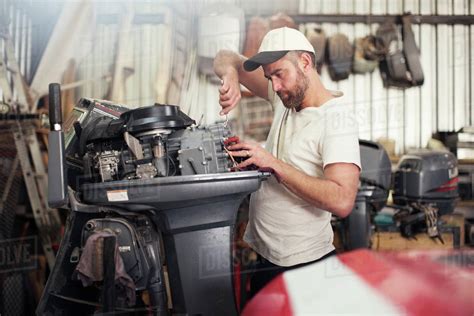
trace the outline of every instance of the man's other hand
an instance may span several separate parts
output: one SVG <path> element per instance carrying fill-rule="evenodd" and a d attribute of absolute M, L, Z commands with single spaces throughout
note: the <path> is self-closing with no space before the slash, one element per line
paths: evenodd
<path fill-rule="evenodd" d="M 260 144 L 253 142 L 241 142 L 228 146 L 227 148 L 233 157 L 237 157 L 244 158 L 244 161 L 237 165 L 237 167 L 242 169 L 247 167 L 251 165 L 255 165 L 259 168 L 269 168 L 273 169 L 278 162 L 278 160 L 270 153 L 260 146 Z"/>

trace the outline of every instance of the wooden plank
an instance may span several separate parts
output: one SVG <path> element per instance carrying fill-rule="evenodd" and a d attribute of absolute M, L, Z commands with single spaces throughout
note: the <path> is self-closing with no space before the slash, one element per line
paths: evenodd
<path fill-rule="evenodd" d="M 337 14 L 337 2 L 332 0 L 320 0 L 320 13 L 325 14 Z M 339 90 L 339 86 L 336 82 L 332 81 L 329 75 L 327 64 L 325 64 L 322 69 L 321 74 L 321 79 L 326 88 L 333 90 Z M 327 38 L 334 34 L 338 32 L 338 28 L 336 24 L 322 23 L 321 25 L 323 30 L 325 31 Z"/>
<path fill-rule="evenodd" d="M 420 32 L 421 34 L 419 43 L 420 45 L 421 61 L 425 79 L 423 86 L 420 88 L 421 98 L 421 116 L 419 122 L 421 134 L 420 137 L 420 146 L 424 147 L 427 143 L 436 127 L 436 88 L 437 84 L 436 71 L 436 65 L 435 46 L 436 42 L 435 35 L 435 26 L 427 25 L 420 25 Z M 434 9 L 429 1 L 420 1 L 420 14 L 430 14 L 434 13 Z"/>
<path fill-rule="evenodd" d="M 354 88 L 354 105 L 356 117 L 359 127 L 359 138 L 368 140 L 372 139 L 372 105 L 371 100 L 372 82 L 370 73 L 364 74 L 351 74 Z M 361 23 L 354 24 L 354 37 L 356 38 L 363 37 L 371 33 L 370 25 Z M 365 14 L 370 11 L 369 2 L 365 1 L 355 1 L 354 14 Z"/>
<path fill-rule="evenodd" d="M 422 146 L 421 143 L 420 120 L 421 112 L 420 91 L 420 87 L 413 87 L 406 90 L 404 94 L 404 99 L 403 103 L 404 107 L 404 118 L 405 150 L 412 148 L 417 148 Z M 404 6 L 403 11 L 412 13 L 413 14 L 419 14 L 419 1 L 423 0 L 413 0 L 411 1 L 404 1 Z M 420 47 L 420 25 L 414 24 L 413 23 L 412 28 L 417 46 Z"/>
<path fill-rule="evenodd" d="M 468 120 L 466 120 L 467 115 L 466 110 L 466 104 L 468 103 L 466 86 L 466 82 L 468 82 L 467 72 L 469 60 L 467 59 L 466 48 L 468 44 L 467 35 L 467 30 L 468 26 L 459 25 L 451 26 L 453 44 L 452 49 L 453 53 L 451 61 L 451 67 L 453 79 L 453 118 L 454 120 L 453 125 L 454 131 L 458 130 L 467 124 Z M 467 14 L 467 5 L 465 8 L 465 0 L 453 0 L 453 14 Z"/>
<path fill-rule="evenodd" d="M 151 103 L 148 104 L 153 104 L 153 102 L 164 103 L 166 104 L 167 100 L 167 93 L 170 87 L 171 75 L 166 78 L 166 83 L 161 83 L 162 79 L 159 75 L 164 73 L 160 72 L 162 65 L 153 61 L 154 60 L 159 60 L 157 52 L 161 49 L 170 51 L 172 48 L 168 46 L 172 45 L 168 39 L 171 27 L 163 25 L 153 25 L 151 28 L 151 38 L 150 42 L 148 64 L 149 62 L 150 75 L 149 79 L 150 83 L 150 89 L 153 91 Z M 164 31 L 166 34 L 166 42 L 163 48 L 161 46 L 155 39 L 160 32 L 160 31 Z M 163 66 L 167 68 L 167 74 L 171 74 L 170 68 L 171 70 L 173 67 L 173 60 L 169 58 L 163 60 L 164 63 L 167 63 Z M 175 48 L 174 43 L 173 45 L 173 51 Z"/>
<path fill-rule="evenodd" d="M 371 104 L 372 112 L 371 110 L 372 139 L 375 140 L 387 136 L 387 112 L 386 93 L 386 89 L 384 88 L 379 69 L 376 69 L 371 75 L 372 86 L 371 93 Z M 386 14 L 386 1 L 372 1 L 372 10 L 371 14 Z M 378 24 L 372 24 L 371 27 L 373 33 L 375 33 L 379 26 Z"/>
<path fill-rule="evenodd" d="M 149 56 L 150 50 L 151 39 L 150 35 L 151 31 L 151 27 L 149 24 L 137 26 L 134 28 L 134 32 L 140 32 L 142 39 L 142 43 L 134 43 L 137 45 L 134 50 L 134 56 L 129 57 L 134 59 L 135 63 L 136 71 L 140 72 L 140 81 L 141 83 L 139 89 L 140 93 L 135 97 L 139 106 L 151 105 L 150 99 L 152 99 L 151 94 L 153 91 L 152 86 L 152 82 L 150 79 L 150 65 L 151 61 Z M 157 60 L 161 60 L 164 64 L 163 56 L 160 51 L 157 52 Z M 154 39 L 160 41 L 164 46 L 163 39 L 163 34 L 160 33 L 158 39 Z"/>
<path fill-rule="evenodd" d="M 170 82 L 172 71 L 173 55 L 174 49 L 173 47 L 174 45 L 171 25 L 159 25 L 160 31 L 163 35 L 163 45 L 161 45 L 162 59 L 165 62 L 157 64 L 156 70 L 152 75 L 157 78 L 151 80 L 151 84 L 154 85 L 157 97 L 157 100 L 163 103 L 166 102 L 167 96 L 167 92 Z M 154 59 L 153 55 L 153 51 L 151 51 L 150 56 Z M 153 64 L 153 63 L 150 59 L 150 63 Z M 154 80 L 156 82 L 153 84 Z"/>
<path fill-rule="evenodd" d="M 27 45 L 28 47 L 26 55 L 26 68 L 25 77 L 29 83 L 32 79 L 31 72 L 32 51 L 32 23 L 33 23 L 31 18 L 28 19 L 27 30 L 28 28 Z"/>
<path fill-rule="evenodd" d="M 98 77 L 104 74 L 103 69 L 104 71 L 104 60 L 111 60 L 114 58 L 109 56 L 104 48 L 101 53 L 94 54 L 92 57 L 94 59 L 93 64 L 94 64 L 93 71 L 92 75 Z M 100 25 L 100 24 L 95 27 L 101 31 L 96 32 L 97 36 L 98 36 L 96 45 L 104 45 L 105 40 L 109 40 L 105 33 L 104 35 L 104 30 L 106 30 L 105 25 Z M 103 83 L 100 81 L 92 84 L 94 91 L 94 96 L 100 98 L 104 98 L 106 92 L 103 91 Z M 109 72 L 108 68 L 105 72 Z M 92 51 L 96 50 L 93 47 Z M 113 51 L 111 48 L 109 51 Z M 91 94 L 87 96 L 92 96 Z M 91 77 L 86 78 L 90 79 Z"/>
<path fill-rule="evenodd" d="M 443 131 L 451 131 L 454 129 L 453 122 L 453 115 L 454 111 L 453 104 L 453 74 L 450 67 L 453 59 L 452 52 L 453 41 L 452 37 L 451 26 L 442 25 L 438 25 L 437 49 L 438 57 L 437 70 L 438 68 L 438 77 L 439 83 L 437 87 L 438 95 L 438 130 Z M 437 0 L 438 14 L 451 14 L 450 0 Z"/>
<path fill-rule="evenodd" d="M 474 112 L 473 108 L 474 98 L 474 50 L 472 46 L 474 45 L 474 26 L 469 26 L 470 33 L 469 31 L 470 35 L 468 34 L 470 42 L 468 57 L 470 70 L 469 71 L 469 85 L 468 89 L 469 93 L 469 97 L 468 101 L 470 114 L 469 117 L 469 125 L 472 125 L 474 121 Z M 468 7 L 470 15 L 474 15 L 474 0 L 469 0 Z"/>
<path fill-rule="evenodd" d="M 106 30 L 106 34 L 103 33 L 104 39 L 103 43 L 98 48 L 97 53 L 102 54 L 107 54 L 107 59 L 104 60 L 104 66 L 108 67 L 106 73 L 112 75 L 111 70 L 113 66 L 113 62 L 115 54 L 115 49 L 112 49 L 115 47 L 118 40 L 118 24 L 111 24 L 106 26 L 105 26 L 104 30 Z M 103 92 L 106 97 L 111 88 L 112 82 L 110 81 L 107 86 L 107 87 Z"/>
<path fill-rule="evenodd" d="M 145 93 L 147 81 L 147 71 L 144 69 L 150 69 L 143 66 L 144 61 L 142 59 L 148 47 L 149 43 L 147 39 L 147 31 L 150 25 L 138 25 L 134 24 L 128 32 L 129 34 L 121 34 L 118 36 L 128 36 L 133 44 L 126 52 L 128 63 L 134 70 L 133 74 L 131 74 L 125 82 L 126 88 L 125 103 L 130 105 L 131 108 L 135 108 L 146 105 L 142 102 L 145 98 Z M 160 41 L 160 37 L 155 40 Z"/>
<path fill-rule="evenodd" d="M 398 155 L 403 153 L 405 148 L 404 119 L 404 91 L 396 88 L 388 88 L 387 91 L 387 136 L 396 141 L 395 152 Z M 387 12 L 389 14 L 402 14 L 403 12 L 402 1 L 388 1 Z M 400 32 L 398 36 L 402 36 Z"/>
<path fill-rule="evenodd" d="M 417 234 L 415 238 L 409 239 L 402 237 L 399 232 L 376 232 L 371 236 L 372 249 L 378 251 L 416 250 L 427 249 L 431 250 L 436 249 L 454 249 L 454 243 L 453 234 L 449 233 L 443 233 L 442 236 L 444 244 L 438 239 L 432 239 L 425 233 Z"/>
<path fill-rule="evenodd" d="M 62 112 L 63 118 L 66 118 L 72 111 L 74 107 L 76 100 L 75 96 L 74 89 L 70 89 L 66 90 L 63 90 L 61 94 L 62 106 Z M 76 78 L 76 64 L 75 60 L 71 59 L 68 63 L 67 67 L 63 74 L 61 82 L 62 84 L 73 83 Z"/>
<path fill-rule="evenodd" d="M 344 93 L 344 99 L 348 106 L 355 110 L 354 103 L 355 105 L 354 96 L 355 92 L 354 89 L 354 80 L 355 76 L 351 73 L 348 78 L 344 80 L 339 81 L 338 89 Z M 339 14 L 354 14 L 354 5 L 352 1 L 343 0 L 339 0 L 337 9 Z M 354 24 L 340 23 L 338 26 L 338 32 L 342 33 L 348 37 L 350 43 L 352 44 L 354 40 Z"/>
<path fill-rule="evenodd" d="M 454 130 L 456 131 L 469 124 L 469 55 L 469 51 L 468 47 L 469 43 L 469 26 L 459 25 L 452 26 L 453 32 L 453 59 L 451 63 L 452 65 L 454 93 L 453 98 L 454 96 Z M 453 0 L 454 10 L 453 14 L 468 14 L 468 9 L 466 0 Z"/>
<path fill-rule="evenodd" d="M 168 309 L 170 309 L 170 311 L 173 307 L 171 291 L 170 283 L 169 279 L 169 275 L 167 265 L 164 265 L 163 268 L 163 277 L 164 279 L 166 292 L 168 304 Z M 146 292 L 148 291 L 143 291 Z"/>
<path fill-rule="evenodd" d="M 103 42 L 99 40 L 98 46 L 93 46 L 91 53 L 92 54 L 87 57 L 89 57 L 86 62 L 87 67 L 86 70 L 87 70 L 85 78 L 89 79 L 94 77 L 96 73 L 97 69 L 97 60 L 100 60 L 102 57 L 103 50 L 98 50 L 103 46 Z M 88 94 L 85 95 L 92 97 L 96 97 L 98 89 L 97 85 L 96 85 L 92 82 L 86 85 L 88 93 Z"/>
<path fill-rule="evenodd" d="M 305 2 L 301 5 L 303 8 L 303 13 L 308 14 L 317 14 L 322 12 L 322 0 L 317 0 L 313 1 L 303 1 Z"/>

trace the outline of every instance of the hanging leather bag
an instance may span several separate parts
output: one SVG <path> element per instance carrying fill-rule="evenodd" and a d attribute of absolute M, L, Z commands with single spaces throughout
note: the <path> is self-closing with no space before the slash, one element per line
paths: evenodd
<path fill-rule="evenodd" d="M 411 81 L 407 74 L 408 72 L 404 55 L 402 50 L 403 46 L 397 27 L 393 22 L 387 21 L 379 27 L 376 33 L 376 36 L 382 39 L 387 50 L 387 53 L 384 59 L 380 61 L 379 67 L 384 86 L 387 87 L 394 87 L 405 88 L 411 86 Z"/>
<path fill-rule="evenodd" d="M 407 67 L 411 75 L 411 81 L 413 86 L 418 86 L 423 84 L 424 80 L 424 76 L 422 68 L 419 49 L 416 44 L 414 36 L 411 25 L 411 14 L 406 15 L 402 16 L 403 43 L 403 52 L 405 56 L 406 60 Z"/>
<path fill-rule="evenodd" d="M 380 60 L 384 58 L 386 54 L 386 50 L 382 40 L 373 35 L 368 35 L 362 38 L 357 38 L 354 43 L 354 56 L 353 65 L 352 69 L 354 73 L 360 74 L 369 73 L 373 72 L 377 67 Z"/>
<path fill-rule="evenodd" d="M 321 73 L 321 69 L 323 64 L 325 60 L 326 46 L 327 39 L 326 38 L 325 32 L 320 28 L 314 28 L 314 30 L 309 31 L 307 34 L 308 39 L 315 51 L 315 56 L 316 66 L 318 73 Z"/>
<path fill-rule="evenodd" d="M 337 81 L 342 80 L 348 78 L 352 68 L 353 54 L 353 46 L 351 45 L 347 36 L 341 33 L 337 33 L 328 39 L 327 48 L 328 67 L 330 76 L 333 81 Z"/>
<path fill-rule="evenodd" d="M 385 59 L 380 62 L 380 71 L 385 87 L 396 87 L 404 89 L 409 87 L 423 85 L 424 78 L 421 66 L 420 54 L 416 44 L 411 26 L 411 15 L 406 15 L 402 17 L 402 31 L 403 37 L 401 37 L 398 28 L 394 23 L 389 21 L 383 24 L 377 31 L 376 36 L 382 38 L 384 44 L 388 49 Z"/>

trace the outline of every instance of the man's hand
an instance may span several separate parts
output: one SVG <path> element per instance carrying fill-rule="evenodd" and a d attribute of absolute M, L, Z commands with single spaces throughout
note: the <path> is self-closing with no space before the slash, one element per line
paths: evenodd
<path fill-rule="evenodd" d="M 229 113 L 232 109 L 236 107 L 241 98 L 240 85 L 238 75 L 236 71 L 229 71 L 227 75 L 223 76 L 221 82 L 223 83 L 219 89 L 219 102 L 222 108 L 219 115 L 225 115 Z"/>
<path fill-rule="evenodd" d="M 215 73 L 222 81 L 222 85 L 219 91 L 219 102 L 222 108 L 219 115 L 226 115 L 236 106 L 241 98 L 240 83 L 246 87 L 254 94 L 267 100 L 268 100 L 268 81 L 264 76 L 263 70 L 260 68 L 254 71 L 250 72 L 243 70 L 243 63 L 247 58 L 229 50 L 220 50 L 216 55 L 213 65 Z"/>
<path fill-rule="evenodd" d="M 232 156 L 237 157 L 245 158 L 246 159 L 235 167 L 240 168 L 245 168 L 251 165 L 254 165 L 261 169 L 262 168 L 276 170 L 279 160 L 270 153 L 263 148 L 257 143 L 253 142 L 241 142 L 228 146 L 227 148 Z"/>

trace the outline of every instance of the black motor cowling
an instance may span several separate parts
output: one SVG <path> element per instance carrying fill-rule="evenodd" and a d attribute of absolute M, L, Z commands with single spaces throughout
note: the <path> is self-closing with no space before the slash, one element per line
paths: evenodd
<path fill-rule="evenodd" d="M 370 246 L 371 224 L 371 217 L 385 206 L 388 196 L 391 184 L 391 163 L 385 149 L 379 144 L 375 142 L 364 140 L 359 140 L 359 144 L 361 160 L 362 170 L 359 177 L 359 187 L 354 207 L 350 215 L 344 219 L 344 247 L 348 250 L 359 248 L 366 248 Z"/>
<path fill-rule="evenodd" d="M 388 196 L 391 184 L 391 163 L 387 153 L 383 146 L 375 142 L 364 140 L 359 140 L 362 169 L 360 176 L 360 183 L 358 193 L 360 197 L 364 196 L 371 205 L 374 212 L 378 211 L 384 207 L 387 201 Z"/>

